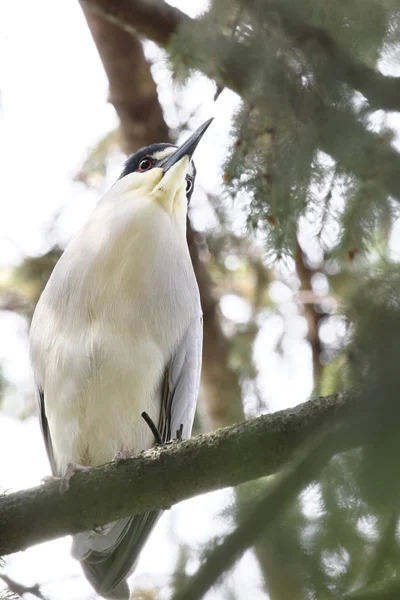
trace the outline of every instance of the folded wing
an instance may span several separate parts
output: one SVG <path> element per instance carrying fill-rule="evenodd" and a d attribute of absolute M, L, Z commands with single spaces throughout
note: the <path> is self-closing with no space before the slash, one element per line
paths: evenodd
<path fill-rule="evenodd" d="M 109 525 L 101 532 L 85 532 L 75 535 L 73 539 L 72 555 L 80 561 L 86 576 L 96 591 L 103 597 L 122 600 L 129 598 L 129 589 L 125 579 L 134 568 L 140 553 L 153 527 L 161 515 L 163 511 L 155 511 L 123 519 Z M 190 437 L 195 413 L 200 379 L 202 343 L 202 318 L 200 313 L 190 325 L 166 368 L 163 388 L 159 428 L 163 441 L 168 441 L 176 437 L 177 431 L 182 429 L 182 438 Z M 47 446 L 51 447 L 51 441 L 48 434 Z"/>

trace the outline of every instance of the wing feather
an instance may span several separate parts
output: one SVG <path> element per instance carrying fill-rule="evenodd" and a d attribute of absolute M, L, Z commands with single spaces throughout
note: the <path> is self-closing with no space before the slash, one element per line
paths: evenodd
<path fill-rule="evenodd" d="M 50 433 L 48 422 L 45 410 L 45 401 L 44 392 L 43 388 L 39 385 L 37 385 L 36 390 L 36 399 L 37 403 L 39 420 L 42 433 L 45 445 L 47 455 L 51 466 L 52 474 L 56 476 L 56 467 L 54 455 Z"/>

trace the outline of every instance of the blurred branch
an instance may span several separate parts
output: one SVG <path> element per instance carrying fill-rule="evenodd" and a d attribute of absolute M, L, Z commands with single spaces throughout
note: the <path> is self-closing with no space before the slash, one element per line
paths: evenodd
<path fill-rule="evenodd" d="M 233 565 L 240 557 L 262 534 L 266 534 L 269 527 L 274 525 L 291 500 L 309 483 L 316 477 L 335 452 L 337 445 L 332 434 L 324 432 L 323 434 L 318 434 L 313 443 L 309 444 L 287 468 L 280 474 L 261 500 L 257 501 L 254 506 L 236 529 L 226 536 L 224 540 L 211 550 L 206 560 L 195 575 L 191 577 L 182 591 L 174 595 L 172 600 L 200 600 L 211 586 L 215 584 L 219 577 Z"/>
<path fill-rule="evenodd" d="M 351 109 L 331 106 L 327 105 L 312 87 L 293 89 L 293 107 L 299 120 L 307 127 L 310 113 L 318 123 L 318 142 L 320 149 L 327 153 L 346 169 L 362 179 L 371 177 L 370 164 L 376 165 L 374 176 L 394 198 L 400 199 L 400 155 L 390 143 L 384 140 L 382 136 L 367 129 Z M 192 24 L 196 22 L 179 10 L 170 6 L 162 0 L 81 0 L 89 10 L 96 12 L 129 33 L 138 33 L 143 35 L 164 47 L 168 45 L 172 36 L 183 25 Z M 246 100 L 249 95 L 247 69 L 242 69 L 227 56 L 216 69 L 216 65 L 209 66 L 207 61 L 198 62 L 190 47 L 182 48 L 181 60 L 185 62 L 187 68 L 199 69 L 212 79 L 216 79 L 218 84 L 230 88 Z M 333 132 L 350 130 L 360 152 L 348 153 L 347 136 L 335 136 Z M 251 64 L 251 49 L 241 44 L 242 64 Z M 250 99 L 263 111 L 265 99 L 262 94 Z M 301 107 L 307 105 L 313 110 L 302 115 Z M 246 61 L 246 52 L 250 53 Z M 396 80 L 395 85 L 400 85 Z M 369 165 L 367 171 L 365 165 Z"/>
<path fill-rule="evenodd" d="M 382 534 L 375 547 L 371 558 L 366 568 L 366 573 L 364 586 L 368 586 L 372 585 L 378 581 L 387 563 L 388 558 L 396 542 L 396 530 L 399 517 L 398 512 L 394 511 L 388 518 Z"/>
<path fill-rule="evenodd" d="M 310 434 L 324 426 L 347 421 L 351 409 L 357 416 L 357 422 L 350 438 L 344 436 L 342 445 L 338 444 L 336 452 L 359 445 L 363 438 L 359 415 L 366 412 L 362 402 L 348 391 L 305 403 L 296 407 L 263 416 L 189 440 L 156 447 L 135 457 L 72 475 L 69 492 L 61 494 L 58 482 L 52 482 L 43 486 L 2 496 L 0 500 L 0 521 L 1 527 L 0 556 L 24 549 L 34 544 L 65 535 L 91 529 L 124 517 L 158 509 L 166 509 L 180 501 L 199 494 L 235 485 L 274 473 L 281 468 Z"/>
<path fill-rule="evenodd" d="M 400 597 L 400 580 L 396 578 L 386 582 L 372 586 L 366 587 L 343 596 L 341 600 L 398 600 Z"/>
<path fill-rule="evenodd" d="M 14 291 L 0 289 L 0 311 L 8 311 L 16 313 L 25 316 L 31 314 L 33 307 L 22 294 Z"/>
<path fill-rule="evenodd" d="M 304 315 L 307 321 L 307 338 L 311 346 L 313 367 L 314 386 L 318 391 L 322 370 L 321 357 L 322 349 L 319 336 L 319 325 L 324 315 L 316 310 L 315 303 L 303 303 L 302 306 Z M 312 286 L 311 281 L 312 277 L 316 272 L 306 264 L 306 258 L 298 241 L 295 256 L 295 262 L 297 274 L 300 280 L 300 292 L 312 291 Z"/>
<path fill-rule="evenodd" d="M 157 88 L 151 74 L 150 67 L 144 55 L 141 41 L 134 35 L 130 34 L 86 8 L 85 3 L 81 2 L 82 9 L 103 64 L 109 83 L 109 102 L 114 106 L 120 121 L 120 130 L 122 137 L 124 150 L 129 154 L 152 143 L 168 140 L 169 134 L 158 99 Z M 114 3 L 106 2 L 110 7 Z"/>
<path fill-rule="evenodd" d="M 80 0 L 82 5 L 84 5 L 92 12 L 102 16 L 115 25 L 131 34 L 135 35 L 140 34 L 157 43 L 163 46 L 167 45 L 171 36 L 183 22 L 192 20 L 185 13 L 163 1 L 157 0 Z"/>
<path fill-rule="evenodd" d="M 7 586 L 10 592 L 22 598 L 26 594 L 31 594 L 42 600 L 48 600 L 41 592 L 39 584 L 35 584 L 32 586 L 26 586 L 21 584 L 4 574 L 3 573 L 0 577 L 4 582 Z"/>
<path fill-rule="evenodd" d="M 143 146 L 161 141 L 172 142 L 157 95 L 157 89 L 151 74 L 150 66 L 145 57 L 141 43 L 134 31 L 127 32 L 93 11 L 93 4 L 82 0 L 81 5 L 109 80 L 110 89 L 109 98 L 115 109 L 120 120 L 120 131 L 126 152 L 131 153 Z M 218 302 L 212 291 L 212 281 L 206 266 L 200 255 L 200 247 L 201 235 L 195 232 L 188 220 L 187 239 L 190 253 L 200 292 L 203 314 L 203 352 L 202 385 L 205 390 L 205 399 L 212 427 L 216 428 L 237 422 L 243 419 L 240 388 L 237 376 L 227 365 L 230 348 L 230 343 L 221 329 Z M 158 28 L 166 32 L 166 39 L 169 38 L 171 23 L 175 23 L 178 10 L 165 5 L 161 12 L 157 12 L 157 2 L 149 1 L 141 4 L 135 10 L 135 17 L 144 29 L 149 10 L 153 5 L 157 13 L 148 25 L 151 29 L 148 37 L 154 37 Z M 126 18 L 127 3 L 121 2 L 107 2 L 99 3 L 99 7 L 118 13 L 119 19 Z"/>

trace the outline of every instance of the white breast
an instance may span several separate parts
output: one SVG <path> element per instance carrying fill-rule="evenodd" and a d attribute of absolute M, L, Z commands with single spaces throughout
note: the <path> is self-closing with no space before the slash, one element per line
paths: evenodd
<path fill-rule="evenodd" d="M 120 201 L 99 204 L 86 227 L 74 238 L 59 261 L 37 306 L 31 329 L 31 355 L 36 381 L 44 388 L 46 410 L 58 473 L 62 473 L 69 461 L 94 466 L 112 460 L 117 451 L 137 452 L 152 446 L 155 440 L 140 415 L 145 409 L 157 423 L 160 409 L 160 383 L 168 360 L 195 314 L 199 302 L 197 289 L 184 234 L 166 212 L 157 204 L 146 199 L 130 198 L 125 195 Z"/>

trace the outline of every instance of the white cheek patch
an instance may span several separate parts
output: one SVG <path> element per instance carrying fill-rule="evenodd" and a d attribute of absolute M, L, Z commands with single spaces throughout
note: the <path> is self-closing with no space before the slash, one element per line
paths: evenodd
<path fill-rule="evenodd" d="M 172 146 L 173 147 L 168 147 L 162 150 L 155 152 L 152 154 L 152 158 L 156 161 L 162 160 L 171 155 L 178 149 L 178 147 Z M 188 164 L 187 174 L 191 177 L 193 177 L 194 173 L 193 161 L 190 161 L 189 166 Z"/>
<path fill-rule="evenodd" d="M 157 161 L 161 160 L 174 153 L 177 149 L 177 147 L 173 146 L 171 146 L 156 152 L 154 152 L 151 157 Z"/>
<path fill-rule="evenodd" d="M 191 177 L 195 176 L 194 175 L 194 166 L 192 161 L 191 160 L 188 166 L 187 174 Z"/>

